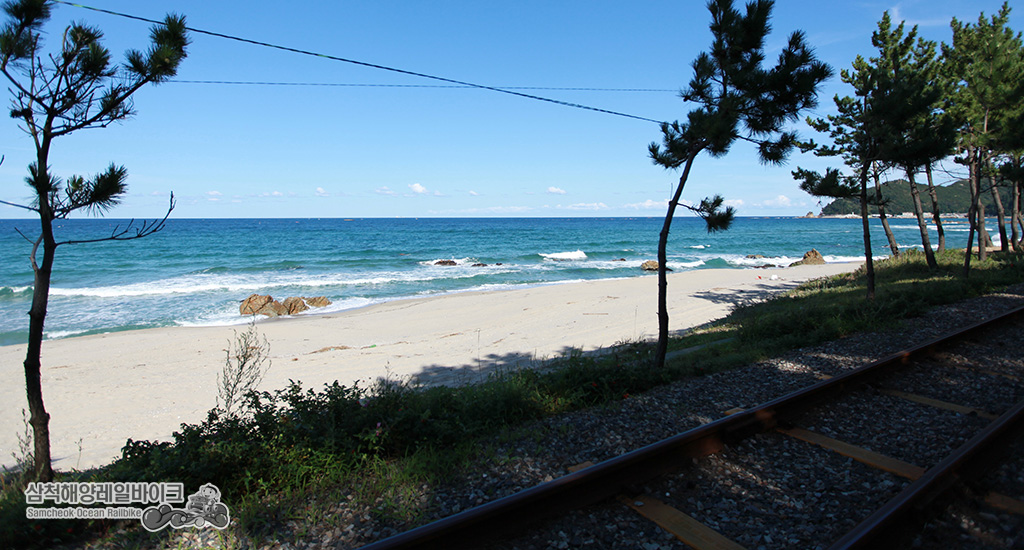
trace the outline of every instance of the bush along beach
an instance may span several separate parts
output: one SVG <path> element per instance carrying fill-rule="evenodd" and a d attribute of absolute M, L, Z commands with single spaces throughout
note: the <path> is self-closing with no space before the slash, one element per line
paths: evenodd
<path fill-rule="evenodd" d="M 995 254 L 979 265 L 969 280 L 957 276 L 962 251 L 939 253 L 939 270 L 929 270 L 921 253 L 915 251 L 879 263 L 879 291 L 874 301 L 864 300 L 864 272 L 814 280 L 774 299 L 737 308 L 730 316 L 673 340 L 667 368 L 653 368 L 651 342 L 624 342 L 600 354 L 571 353 L 536 367 L 493 372 L 485 381 L 453 387 L 441 386 L 422 387 L 403 380 L 382 380 L 348 386 L 334 383 L 315 390 L 294 382 L 276 391 L 250 391 L 232 413 L 215 407 L 201 424 L 183 424 L 171 442 L 127 441 L 120 458 L 106 467 L 84 472 L 58 472 L 59 481 L 174 481 L 191 488 L 213 482 L 232 504 L 233 525 L 218 536 L 256 539 L 299 517 L 315 523 L 322 520 L 306 515 L 313 504 L 343 493 L 374 504 L 375 513 L 412 522 L 428 512 L 419 502 L 419 488 L 442 482 L 469 464 L 490 460 L 488 443 L 497 435 L 523 429 L 535 418 L 617 402 L 674 380 L 716 372 L 861 331 L 870 331 L 925 312 L 927 308 L 989 292 L 1024 280 L 1024 258 L 1019 254 Z M 169 534 L 145 532 L 134 521 L 26 520 L 23 486 L 15 473 L 6 474 L 0 508 L 0 546 L 43 546 L 84 537 L 143 544 Z"/>

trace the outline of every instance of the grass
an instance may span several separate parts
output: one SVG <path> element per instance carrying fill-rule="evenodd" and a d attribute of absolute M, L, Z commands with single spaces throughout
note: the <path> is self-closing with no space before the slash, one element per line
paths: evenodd
<path fill-rule="evenodd" d="M 970 279 L 959 277 L 963 252 L 949 251 L 938 255 L 940 269 L 928 271 L 921 253 L 909 253 L 877 264 L 877 298 L 868 302 L 863 272 L 816 280 L 769 301 L 738 308 L 724 319 L 673 341 L 670 350 L 697 349 L 674 358 L 664 369 L 651 367 L 652 346 L 648 343 L 624 343 L 597 357 L 573 353 L 544 368 L 496 372 L 485 382 L 457 387 L 418 387 L 390 380 L 366 387 L 332 384 L 315 391 L 295 383 L 274 392 L 249 393 L 238 415 L 225 415 L 215 410 L 200 424 L 184 426 L 169 444 L 129 440 L 120 459 L 99 471 L 60 473 L 61 481 L 178 481 L 191 491 L 207 481 L 219 486 L 234 518 L 226 540 L 257 539 L 276 531 L 287 522 L 301 530 L 330 520 L 330 504 L 346 499 L 368 504 L 383 518 L 406 522 L 428 514 L 421 492 L 482 460 L 494 459 L 485 442 L 503 434 L 529 434 L 531 419 L 615 402 L 678 379 L 720 371 L 862 331 L 882 329 L 934 306 L 986 293 L 1024 280 L 1024 257 L 995 254 L 987 262 L 975 262 Z M 151 535 L 129 522 L 27 520 L 21 482 L 8 475 L 0 493 L 0 547 L 43 547 L 85 536 L 110 541 L 122 547 L 144 546 L 168 535 L 166 531 Z"/>

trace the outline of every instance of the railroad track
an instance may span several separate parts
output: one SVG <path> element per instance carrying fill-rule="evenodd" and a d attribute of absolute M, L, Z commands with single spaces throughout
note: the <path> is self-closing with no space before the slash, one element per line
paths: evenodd
<path fill-rule="evenodd" d="M 1020 519 L 1003 538 L 971 540 L 955 524 L 978 520 L 1000 522 L 1003 513 L 1024 518 L 1024 463 L 1019 457 L 985 479 L 985 473 L 1006 462 L 1002 457 L 1024 430 L 1024 374 L 1011 359 L 1021 357 L 1022 307 L 751 408 L 721 411 L 727 416 L 599 464 L 581 464 L 566 476 L 368 545 L 366 549 L 479 547 L 495 543 L 499 536 L 522 533 L 537 521 L 610 499 L 617 499 L 624 514 L 631 510 L 665 530 L 673 543 L 698 548 L 904 548 L 915 536 L 924 547 L 997 547 L 1024 543 L 1024 519 Z M 766 536 L 741 544 L 728 536 L 737 524 L 782 524 L 808 506 L 816 506 L 828 521 L 775 539 Z M 515 541 L 498 545 L 515 548 Z"/>

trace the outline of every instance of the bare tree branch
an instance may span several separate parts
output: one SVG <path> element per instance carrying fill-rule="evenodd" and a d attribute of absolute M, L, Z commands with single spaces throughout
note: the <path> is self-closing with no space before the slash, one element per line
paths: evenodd
<path fill-rule="evenodd" d="M 147 221 L 143 221 L 140 226 L 136 226 L 134 218 L 122 227 L 121 224 L 116 225 L 109 237 L 98 238 L 94 239 L 70 240 L 56 243 L 57 245 L 72 244 L 81 244 L 110 241 L 125 241 L 143 238 L 158 232 L 164 229 L 166 222 L 176 205 L 172 192 L 169 207 L 164 217 L 159 220 Z"/>
<path fill-rule="evenodd" d="M 13 229 L 28 242 L 31 244 L 36 243 L 32 239 L 25 235 L 21 230 L 16 227 Z"/>
<path fill-rule="evenodd" d="M 38 209 L 29 206 L 13 203 L 6 201 L 0 200 L 0 204 L 4 204 L 10 206 L 19 208 L 35 212 L 38 212 Z"/>

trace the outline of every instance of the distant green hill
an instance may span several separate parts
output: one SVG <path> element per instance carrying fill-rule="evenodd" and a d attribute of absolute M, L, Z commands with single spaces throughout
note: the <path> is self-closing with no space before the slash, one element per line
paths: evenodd
<path fill-rule="evenodd" d="M 967 180 L 960 180 L 948 185 L 935 187 L 937 194 L 941 213 L 966 213 L 970 206 L 970 193 Z M 886 213 L 894 215 L 913 211 L 912 201 L 909 184 L 906 180 L 895 180 L 882 184 L 882 194 L 885 201 Z M 859 201 L 852 199 L 838 199 L 822 208 L 822 215 L 860 215 Z M 917 184 L 926 214 L 931 211 L 931 201 L 926 184 Z M 1005 209 L 1010 210 L 1011 190 L 1002 186 L 999 191 Z M 982 201 L 986 206 L 986 214 L 994 214 L 993 200 L 987 189 L 982 196 Z M 869 199 L 874 197 L 873 185 L 869 184 Z M 873 205 L 870 209 L 870 214 L 877 214 L 877 210 Z"/>

